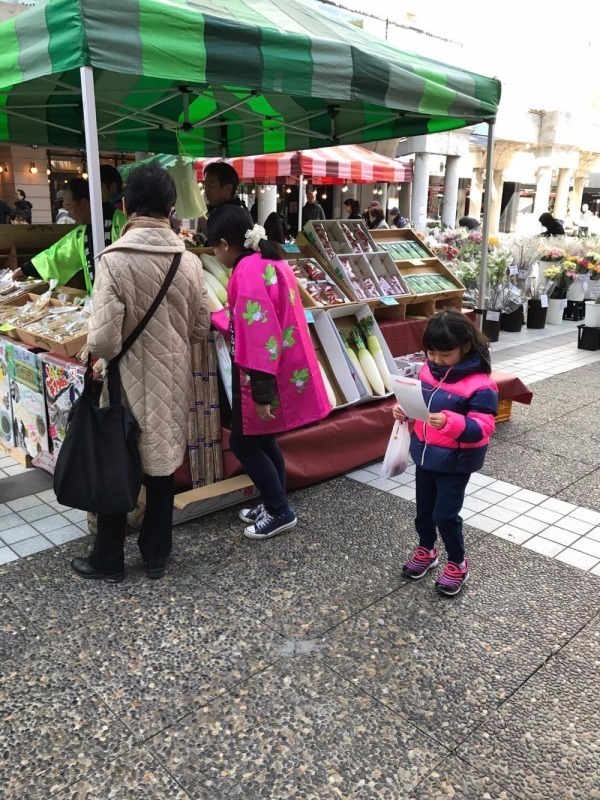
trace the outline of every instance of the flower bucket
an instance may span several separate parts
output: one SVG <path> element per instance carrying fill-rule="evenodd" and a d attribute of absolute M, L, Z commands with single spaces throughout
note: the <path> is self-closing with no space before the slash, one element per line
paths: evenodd
<path fill-rule="evenodd" d="M 528 302 L 527 323 L 527 329 L 544 329 L 545 327 L 548 308 L 542 306 L 541 300 L 530 299 Z"/>
<path fill-rule="evenodd" d="M 490 342 L 498 342 L 501 326 L 501 312 L 498 310 L 489 310 L 485 309 L 483 313 L 483 319 L 482 332 L 487 337 Z"/>
<path fill-rule="evenodd" d="M 600 305 L 592 301 L 587 301 L 585 304 L 585 325 L 588 327 L 600 327 Z"/>
<path fill-rule="evenodd" d="M 566 301 L 561 299 L 550 299 L 546 320 L 546 324 L 554 325 L 561 324 L 563 321 L 564 310 L 566 307 Z"/>
<path fill-rule="evenodd" d="M 523 307 L 519 306 L 516 310 L 510 313 L 501 313 L 501 330 L 507 332 L 520 332 L 524 323 L 524 318 Z"/>
<path fill-rule="evenodd" d="M 568 300 L 578 302 L 582 302 L 585 297 L 587 286 L 587 282 L 583 280 L 575 279 L 571 285 L 568 290 L 567 297 Z"/>

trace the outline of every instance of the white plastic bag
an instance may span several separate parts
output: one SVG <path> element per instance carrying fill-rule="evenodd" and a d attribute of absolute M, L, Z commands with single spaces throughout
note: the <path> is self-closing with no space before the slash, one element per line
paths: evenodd
<path fill-rule="evenodd" d="M 409 456 L 410 437 L 409 426 L 407 422 L 396 421 L 393 428 L 382 466 L 381 477 L 387 479 L 395 477 L 403 473 L 406 469 Z"/>

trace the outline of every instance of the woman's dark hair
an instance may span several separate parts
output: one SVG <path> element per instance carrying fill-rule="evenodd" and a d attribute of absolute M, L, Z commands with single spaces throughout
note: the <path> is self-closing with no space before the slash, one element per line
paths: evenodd
<path fill-rule="evenodd" d="M 563 226 L 560 221 L 554 218 L 550 213 L 547 212 L 542 214 L 539 218 L 540 224 L 546 228 L 549 235 L 564 235 L 564 230 Z"/>
<path fill-rule="evenodd" d="M 221 187 L 228 185 L 232 185 L 232 198 L 235 197 L 239 184 L 239 177 L 237 172 L 230 164 L 220 161 L 222 162 L 214 162 L 208 165 L 204 171 L 204 177 L 213 176 L 218 180 Z"/>
<path fill-rule="evenodd" d="M 350 206 L 350 215 L 356 215 L 360 216 L 360 205 L 357 199 L 351 198 L 345 198 L 343 205 L 346 206 Z"/>
<path fill-rule="evenodd" d="M 25 200 L 26 198 L 26 193 L 22 190 L 18 189 L 17 192 L 17 193 L 21 198 L 21 200 Z"/>
<path fill-rule="evenodd" d="M 276 212 L 272 212 L 265 221 L 264 226 L 268 240 L 275 243 L 284 244 L 286 241 L 286 234 L 287 226 L 284 217 L 280 214 Z"/>
<path fill-rule="evenodd" d="M 371 227 L 375 228 L 381 221 L 385 219 L 384 211 L 379 207 L 372 207 L 374 208 L 369 208 L 368 213 L 369 218 Z"/>
<path fill-rule="evenodd" d="M 444 352 L 470 345 L 470 351 L 480 356 L 483 372 L 489 375 L 492 371 L 489 350 L 489 343 L 487 339 L 475 326 L 463 312 L 452 310 L 446 310 L 438 313 L 429 319 L 423 336 L 423 347 L 425 351 L 435 350 Z"/>
<path fill-rule="evenodd" d="M 470 230 L 477 230 L 480 224 L 478 220 L 472 217 L 464 216 L 459 219 L 459 227 L 464 227 Z"/>
<path fill-rule="evenodd" d="M 115 183 L 117 187 L 117 193 L 121 193 L 123 186 L 123 179 L 119 171 L 113 166 L 109 164 L 100 164 L 100 171 L 101 183 L 105 184 L 106 187 L 110 187 L 111 184 Z"/>
<path fill-rule="evenodd" d="M 176 203 L 177 195 L 175 184 L 170 174 L 156 162 L 141 165 L 132 170 L 129 175 L 125 190 L 125 205 L 128 215 L 133 215 L 163 218 L 169 218 Z"/>
<path fill-rule="evenodd" d="M 245 254 L 251 254 L 255 251 L 245 248 L 245 240 L 248 231 L 253 229 L 254 223 L 248 211 L 236 205 L 226 204 L 213 210 L 210 214 L 207 221 L 207 233 L 209 246 L 216 246 L 222 239 L 226 241 L 233 247 Z M 262 257 L 269 260 L 280 260 L 285 256 L 279 244 L 266 240 L 261 240 L 259 246 Z"/>

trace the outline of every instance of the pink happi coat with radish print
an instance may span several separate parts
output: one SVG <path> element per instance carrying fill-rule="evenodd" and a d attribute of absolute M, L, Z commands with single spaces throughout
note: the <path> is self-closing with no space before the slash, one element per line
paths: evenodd
<path fill-rule="evenodd" d="M 268 261 L 258 253 L 242 259 L 234 269 L 228 285 L 228 296 L 233 360 L 240 370 L 242 405 L 241 411 L 243 432 L 247 435 L 276 433 L 298 428 L 326 417 L 331 409 L 308 328 L 295 276 L 286 261 Z M 271 408 L 275 421 L 262 421 L 256 413 L 256 405 L 252 398 L 248 370 L 255 370 L 275 376 L 276 394 Z"/>

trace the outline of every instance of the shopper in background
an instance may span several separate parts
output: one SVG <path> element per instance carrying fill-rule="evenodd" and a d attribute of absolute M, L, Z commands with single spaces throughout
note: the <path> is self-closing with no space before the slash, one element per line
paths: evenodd
<path fill-rule="evenodd" d="M 228 286 L 229 316 L 224 310 L 213 315 L 213 322 L 222 332 L 230 334 L 233 382 L 232 414 L 230 447 L 262 495 L 262 504 L 255 508 L 242 509 L 239 517 L 246 523 L 245 536 L 252 539 L 267 539 L 295 527 L 297 519 L 288 502 L 285 487 L 285 463 L 276 441 L 276 434 L 314 422 L 327 416 L 331 409 L 320 372 L 293 272 L 285 261 L 280 246 L 266 240 L 264 229 L 254 224 L 248 212 L 233 206 L 222 206 L 211 214 L 208 221 L 208 236 L 217 258 L 233 272 Z"/>
<path fill-rule="evenodd" d="M 175 471 L 182 464 L 186 452 L 189 409 L 193 399 L 191 345 L 207 335 L 210 323 L 201 262 L 170 229 L 169 218 L 176 201 L 175 185 L 169 173 L 156 163 L 139 166 L 130 173 L 124 199 L 129 219 L 118 242 L 104 251 L 100 256 L 88 341 L 91 353 L 108 362 L 120 353 L 124 340 L 137 326 L 158 294 L 177 254 L 182 259 L 164 299 L 143 331 L 120 361 L 120 375 L 124 399 L 142 430 L 138 442 L 146 486 L 146 510 L 138 542 L 147 576 L 156 579 L 163 577 L 172 545 L 172 523 Z M 126 515 L 99 515 L 94 546 L 88 557 L 73 559 L 72 567 L 81 577 L 118 582 L 124 578 L 124 542 L 126 530 Z"/>
<path fill-rule="evenodd" d="M 464 227 L 470 231 L 474 231 L 478 229 L 480 225 L 479 221 L 472 217 L 464 216 L 459 219 L 459 227 Z"/>
<path fill-rule="evenodd" d="M 397 207 L 393 207 L 391 211 L 391 219 L 392 227 L 397 228 L 403 228 L 409 226 L 409 221 L 402 215 Z"/>
<path fill-rule="evenodd" d="M 57 210 L 55 220 L 56 224 L 75 224 L 75 221 L 64 206 L 64 190 L 59 190 L 56 195 L 56 206 Z"/>
<path fill-rule="evenodd" d="M 593 213 L 589 209 L 589 205 L 587 204 L 582 205 L 580 215 L 576 221 L 576 225 L 578 226 L 578 235 L 584 237 L 588 235 L 594 219 Z"/>
<path fill-rule="evenodd" d="M 284 217 L 277 212 L 272 212 L 267 218 L 264 225 L 266 236 L 268 241 L 280 244 L 285 244 L 289 237 L 288 235 L 289 229 Z"/>
<path fill-rule="evenodd" d="M 73 282 L 90 293 L 93 287 L 95 270 L 89 189 L 89 182 L 81 178 L 75 178 L 69 183 L 64 196 L 64 206 L 68 213 L 76 220 L 77 226 L 51 247 L 34 257 L 13 273 L 14 280 L 21 280 L 25 277 L 37 277 L 46 280 L 57 279 L 59 287 Z M 117 239 L 126 220 L 123 212 L 117 210 L 109 203 L 103 203 L 105 245 L 109 245 Z"/>
<path fill-rule="evenodd" d="M 315 191 L 307 191 L 306 198 L 306 202 L 302 210 L 302 222 L 312 221 L 325 220 L 326 216 L 323 208 L 316 200 L 316 195 Z"/>
<path fill-rule="evenodd" d="M 389 227 L 388 223 L 386 222 L 384 213 L 382 207 L 375 207 L 369 209 L 367 213 L 367 227 L 372 230 L 379 229 L 388 229 Z"/>
<path fill-rule="evenodd" d="M 25 216 L 26 222 L 31 225 L 32 219 L 32 211 L 33 205 L 26 198 L 25 192 L 20 189 L 16 191 L 15 198 L 15 206 L 16 210 L 22 212 Z"/>
<path fill-rule="evenodd" d="M 546 230 L 539 235 L 542 237 L 546 237 L 561 236 L 565 234 L 563 226 L 561 222 L 553 217 L 550 213 L 543 213 L 539 218 L 539 222 Z"/>
<path fill-rule="evenodd" d="M 209 215 L 215 209 L 226 204 L 240 205 L 240 201 L 237 195 L 237 191 L 239 184 L 239 178 L 238 174 L 234 168 L 225 162 L 213 162 L 206 167 L 204 171 L 204 188 L 207 206 Z"/>
<path fill-rule="evenodd" d="M 102 198 L 103 203 L 109 203 L 114 209 L 123 211 L 123 199 L 124 195 L 123 188 L 123 180 L 119 171 L 113 166 L 106 164 L 101 164 L 100 171 Z"/>
<path fill-rule="evenodd" d="M 437 532 L 442 537 L 448 559 L 444 572 L 437 578 L 435 589 L 442 594 L 452 596 L 459 592 L 469 577 L 460 513 L 471 474 L 482 469 L 490 437 L 494 433 L 499 391 L 490 376 L 491 370 L 488 342 L 464 314 L 456 310 L 437 313 L 429 320 L 424 334 L 423 347 L 427 355 L 427 362 L 419 374 L 424 398 L 429 414 L 426 423 L 416 419 L 411 437 L 411 455 L 416 465 L 416 490 L 417 512 L 415 522 L 420 544 L 402 570 L 403 576 L 415 580 L 423 578 L 429 570 L 438 565 Z M 405 415 L 397 405 L 393 413 L 395 420 L 407 421 Z"/>
<path fill-rule="evenodd" d="M 361 220 L 362 216 L 360 212 L 360 204 L 356 199 L 352 198 L 346 198 L 343 204 L 344 209 L 348 215 L 347 219 Z"/>
<path fill-rule="evenodd" d="M 17 209 L 12 213 L 11 220 L 11 224 L 16 225 L 25 225 L 30 224 L 29 220 L 25 211 Z"/>
<path fill-rule="evenodd" d="M 13 210 L 7 203 L 0 199 L 0 224 L 10 224 Z"/>

